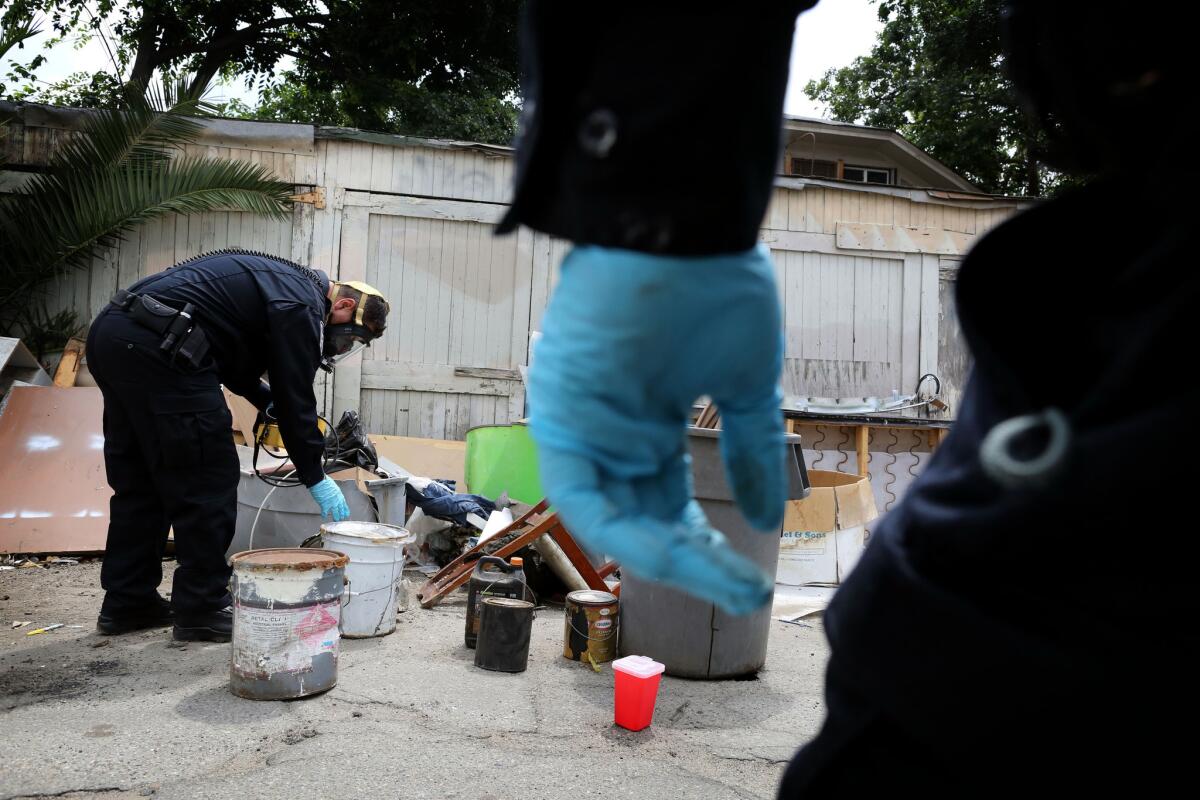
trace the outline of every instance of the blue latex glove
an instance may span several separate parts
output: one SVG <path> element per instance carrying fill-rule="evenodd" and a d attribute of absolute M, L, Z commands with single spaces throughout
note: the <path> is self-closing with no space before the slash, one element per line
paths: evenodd
<path fill-rule="evenodd" d="M 563 261 L 561 278 L 546 313 L 530 372 L 531 433 L 536 441 L 542 485 L 569 530 L 591 548 L 614 557 L 625 569 L 713 601 L 732 613 L 748 613 L 770 601 L 772 581 L 749 560 L 733 552 L 691 496 L 691 474 L 685 432 L 692 405 L 701 394 L 710 396 L 721 410 L 723 461 L 737 501 L 749 523 L 776 536 L 785 505 L 786 480 L 781 405 L 782 327 L 774 271 L 764 246 L 739 254 L 705 257 L 670 257 L 588 246 L 574 248 Z"/>
<path fill-rule="evenodd" d="M 349 518 L 350 512 L 344 495 L 340 488 L 330 477 L 326 476 L 321 481 L 308 489 L 320 508 L 322 517 L 332 516 L 333 521 L 341 521 Z"/>

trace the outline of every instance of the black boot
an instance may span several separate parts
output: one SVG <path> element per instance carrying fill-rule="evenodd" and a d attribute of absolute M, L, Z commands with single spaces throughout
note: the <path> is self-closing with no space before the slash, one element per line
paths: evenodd
<path fill-rule="evenodd" d="M 173 633 L 173 638 L 178 641 L 198 641 L 227 642 L 231 641 L 233 625 L 232 608 L 228 607 L 220 610 L 201 614 L 176 617 Z"/>
<path fill-rule="evenodd" d="M 174 618 L 169 602 L 155 593 L 154 599 L 145 606 L 132 611 L 114 612 L 105 611 L 103 605 L 97 621 L 97 631 L 103 635 L 115 635 L 147 629 L 163 627 L 171 623 Z"/>

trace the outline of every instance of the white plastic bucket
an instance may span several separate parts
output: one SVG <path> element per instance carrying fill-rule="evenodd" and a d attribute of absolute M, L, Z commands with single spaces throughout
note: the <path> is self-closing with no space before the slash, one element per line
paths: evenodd
<path fill-rule="evenodd" d="M 345 570 L 348 587 L 341 617 L 341 634 L 347 638 L 365 638 L 386 635 L 394 631 L 396 625 L 398 597 L 404 562 L 404 546 L 415 538 L 405 529 L 397 526 L 374 523 L 346 521 L 321 525 L 323 548 L 346 554 L 350 560 Z"/>

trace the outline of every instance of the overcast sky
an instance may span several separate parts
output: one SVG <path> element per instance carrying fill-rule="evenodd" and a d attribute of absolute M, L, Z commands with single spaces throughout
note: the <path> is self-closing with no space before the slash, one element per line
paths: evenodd
<path fill-rule="evenodd" d="M 797 24 L 790 70 L 790 77 L 784 111 L 793 116 L 826 117 L 826 109 L 809 100 L 802 91 L 806 81 L 822 76 L 827 69 L 846 65 L 856 57 L 870 51 L 880 27 L 876 7 L 870 0 L 823 0 L 814 8 L 800 17 Z M 112 62 L 103 44 L 98 39 L 94 39 L 78 50 L 69 43 L 59 44 L 48 53 L 48 61 L 39 72 L 39 79 L 48 82 L 54 82 L 75 71 L 113 70 Z M 236 96 L 253 104 L 257 98 L 238 80 L 233 85 L 215 86 L 210 97 L 214 102 Z M 45 34 L 29 43 L 19 57 L 41 46 L 46 39 Z"/>

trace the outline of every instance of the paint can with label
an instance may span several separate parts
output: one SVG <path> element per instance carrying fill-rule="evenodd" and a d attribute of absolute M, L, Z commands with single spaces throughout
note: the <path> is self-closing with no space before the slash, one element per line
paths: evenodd
<path fill-rule="evenodd" d="M 231 655 L 230 689 L 236 696 L 258 700 L 294 699 L 326 691 L 336 685 L 340 638 L 339 627 L 344 589 L 344 574 L 349 558 L 341 552 L 303 548 L 282 548 L 246 551 L 232 556 L 233 631 Z"/>
<path fill-rule="evenodd" d="M 609 662 L 615 658 L 619 624 L 619 600 L 613 593 L 588 589 L 569 592 L 566 597 L 563 656 L 568 659 L 593 664 Z"/>

